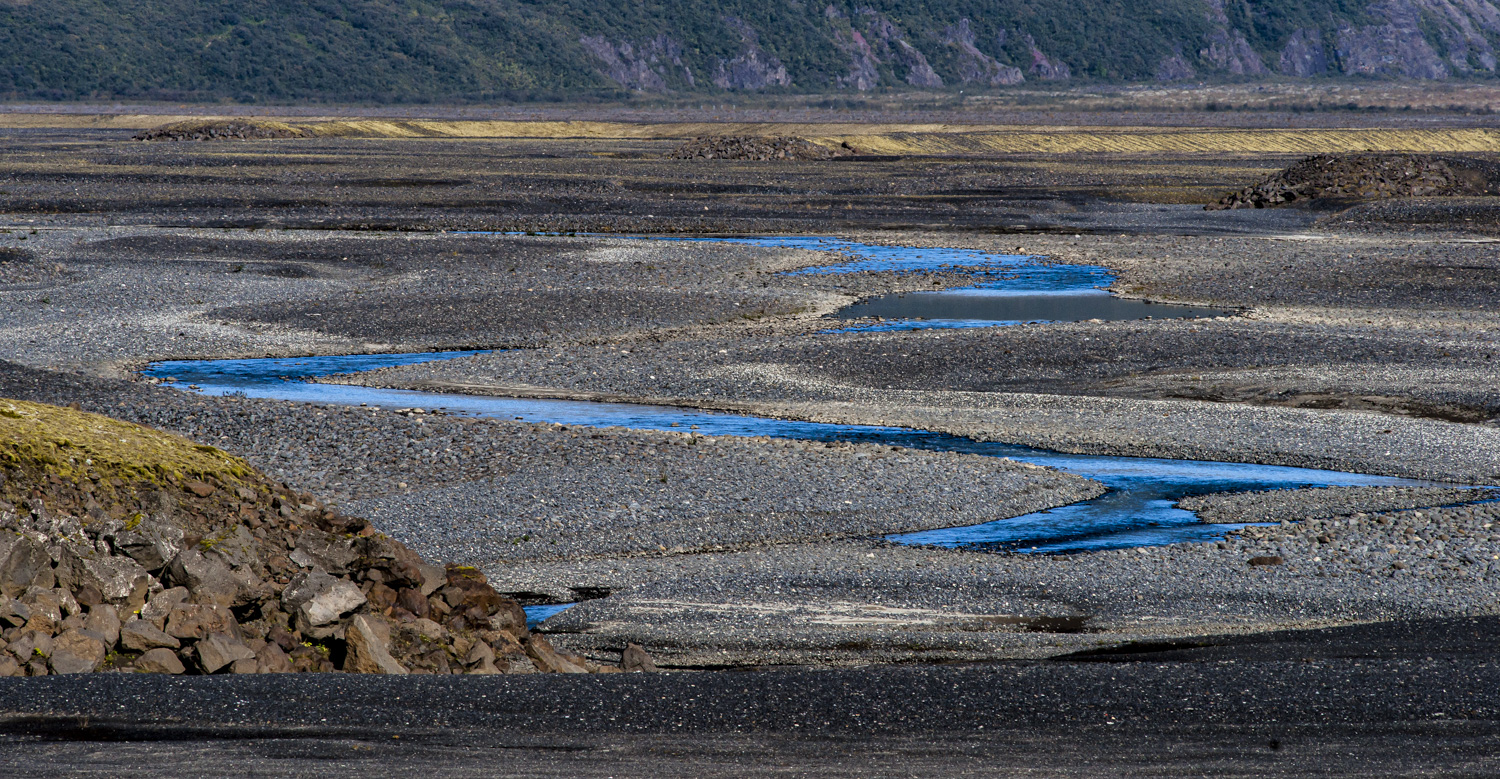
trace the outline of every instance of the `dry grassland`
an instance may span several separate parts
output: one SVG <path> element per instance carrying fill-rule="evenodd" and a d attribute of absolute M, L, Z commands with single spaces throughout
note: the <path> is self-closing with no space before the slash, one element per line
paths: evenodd
<path fill-rule="evenodd" d="M 292 119 L 285 117 L 237 120 L 301 131 L 313 136 L 353 138 L 679 140 L 708 135 L 796 136 L 829 146 L 848 145 L 870 154 L 928 156 L 1015 154 L 1224 154 L 1308 154 L 1366 151 L 1407 152 L 1500 152 L 1500 130 L 1481 128 L 1429 129 L 1254 129 L 1055 127 L 937 124 L 768 123 L 646 123 L 574 121 L 452 121 L 330 118 L 326 119 Z M 105 115 L 12 114 L 0 114 L 0 128 L 141 129 L 179 121 L 203 121 L 212 117 L 133 114 Z"/>

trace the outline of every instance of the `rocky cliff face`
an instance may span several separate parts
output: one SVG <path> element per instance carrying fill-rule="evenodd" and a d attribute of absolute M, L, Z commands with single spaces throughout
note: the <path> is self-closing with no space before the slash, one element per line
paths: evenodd
<path fill-rule="evenodd" d="M 992 86 L 1018 85 L 1026 80 L 1020 68 L 1001 63 L 977 48 L 975 34 L 971 28 L 971 21 L 967 18 L 961 18 L 958 23 L 944 29 L 942 41 L 957 52 L 957 74 L 959 83 Z"/>
<path fill-rule="evenodd" d="M 866 91 L 879 86 L 882 80 L 881 66 L 889 67 L 906 85 L 933 88 L 944 86 L 944 82 L 931 65 L 926 56 L 908 40 L 905 32 L 884 15 L 870 8 L 859 8 L 851 17 L 830 4 L 824 12 L 834 31 L 834 43 L 849 59 L 849 72 L 835 78 L 835 83 L 861 91 Z"/>
<path fill-rule="evenodd" d="M 718 89 L 752 91 L 776 87 L 824 88 L 864 91 L 895 87 L 934 89 L 960 85 L 1002 87 L 1034 81 L 1067 81 L 1080 66 L 1091 74 L 1112 73 L 1114 68 L 1089 59 L 1099 53 L 1057 44 L 1059 31 L 1020 20 L 1034 16 L 1036 6 L 1008 13 L 1005 0 L 996 0 L 993 15 L 941 19 L 941 11 L 932 11 L 917 21 L 882 8 L 879 2 L 852 4 L 828 2 L 819 13 L 809 7 L 807 24 L 777 27 L 783 39 L 767 35 L 771 26 L 741 17 L 722 17 L 725 29 L 741 49 L 739 55 L 698 64 Z M 1167 82 L 1206 78 L 1261 78 L 1275 73 L 1298 79 L 1337 74 L 1387 78 L 1435 80 L 1495 73 L 1500 35 L 1500 9 L 1494 0 L 1372 0 L 1357 12 L 1303 7 L 1299 12 L 1313 23 L 1287 29 L 1266 22 L 1276 18 L 1263 0 L 1202 0 L 1200 15 L 1184 20 L 1161 19 L 1155 45 L 1151 69 L 1130 77 Z M 651 40 L 633 42 L 586 35 L 579 41 L 599 65 L 599 73 L 625 88 L 653 92 L 692 88 L 697 83 L 681 43 L 689 33 L 665 30 Z M 811 48 L 835 56 L 809 57 L 807 37 L 821 42 Z M 784 40 L 788 29 L 797 29 L 798 41 Z"/>
<path fill-rule="evenodd" d="M 611 41 L 601 36 L 582 36 L 579 41 L 580 45 L 600 62 L 603 75 L 621 85 L 630 89 L 647 92 L 664 92 L 669 90 L 669 83 L 678 79 L 689 88 L 696 85 L 691 69 L 682 62 L 682 45 L 664 33 L 654 39 L 636 44 L 626 41 Z"/>
<path fill-rule="evenodd" d="M 1305 78 L 1322 75 L 1329 71 L 1329 58 L 1323 45 L 1321 32 L 1316 28 L 1303 28 L 1297 30 L 1291 37 L 1279 56 L 1279 71 L 1284 75 Z"/>
<path fill-rule="evenodd" d="M 1251 46 L 1241 30 L 1232 28 L 1225 12 L 1222 0 L 1206 0 L 1209 9 L 1206 17 L 1216 27 L 1207 37 L 1207 46 L 1199 50 L 1199 58 L 1217 69 L 1236 75 L 1260 76 L 1269 73 L 1259 55 Z"/>
<path fill-rule="evenodd" d="M 719 88 L 729 90 L 760 90 L 770 87 L 785 87 L 793 84 L 786 68 L 778 58 L 761 48 L 759 34 L 754 28 L 736 17 L 726 17 L 725 22 L 739 37 L 742 47 L 740 55 L 728 60 L 717 61 L 712 81 Z"/>

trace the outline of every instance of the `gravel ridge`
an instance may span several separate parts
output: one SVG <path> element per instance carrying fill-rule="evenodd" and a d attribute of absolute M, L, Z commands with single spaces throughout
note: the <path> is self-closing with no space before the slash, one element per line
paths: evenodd
<path fill-rule="evenodd" d="M 1379 487 L 1337 487 L 1228 493 L 1188 497 L 1178 502 L 1177 507 L 1195 512 L 1204 522 L 1215 523 L 1278 522 L 1288 520 L 1340 517 L 1357 514 L 1473 503 L 1497 497 L 1494 489 L 1462 489 L 1435 487 Z"/>

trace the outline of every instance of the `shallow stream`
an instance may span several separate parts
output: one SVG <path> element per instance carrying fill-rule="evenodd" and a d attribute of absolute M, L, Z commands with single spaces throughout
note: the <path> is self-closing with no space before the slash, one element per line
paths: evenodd
<path fill-rule="evenodd" d="M 401 408 L 571 425 L 693 432 L 705 435 L 764 436 L 806 440 L 860 442 L 1003 457 L 1058 469 L 1099 481 L 1110 489 L 1098 498 L 1027 515 L 972 526 L 888 536 L 890 541 L 908 544 L 1041 553 L 1066 553 L 1215 539 L 1242 525 L 1207 524 L 1174 504 L 1183 497 L 1213 493 L 1335 486 L 1418 485 L 1426 482 L 1352 473 L 1239 463 L 1068 454 L 1003 443 L 987 443 L 945 434 L 903 428 L 802 422 L 664 406 L 474 396 L 315 383 L 317 377 L 482 354 L 472 351 L 297 358 L 158 362 L 143 372 L 178 387 L 213 395 L 231 394 L 303 402 Z M 1114 279 L 1104 267 L 1052 265 L 1033 257 L 955 250 L 873 246 L 829 239 L 797 238 L 715 239 L 719 241 L 843 252 L 846 262 L 795 271 L 801 275 L 886 270 L 917 272 L 961 267 L 995 270 L 996 279 L 967 289 L 891 296 L 861 303 L 840 316 L 884 316 L 891 320 L 866 329 L 897 329 L 930 326 L 995 326 L 1017 321 L 1142 318 L 1146 316 L 1214 316 L 1225 312 L 1121 300 L 1101 290 Z M 527 612 L 539 620 L 550 607 L 529 607 Z M 907 318 L 919 310 L 923 320 Z"/>
<path fill-rule="evenodd" d="M 991 327 L 1032 322 L 1107 321 L 1179 318 L 1207 318 L 1235 315 L 1233 310 L 1119 298 L 1105 290 L 1117 279 L 1106 267 L 1051 263 L 1036 255 L 991 253 L 975 250 L 874 245 L 823 237 L 706 238 L 659 238 L 659 240 L 713 241 L 782 248 L 795 248 L 844 254 L 845 261 L 793 271 L 786 275 L 827 275 L 868 272 L 923 273 L 952 271 L 979 272 L 985 279 L 968 286 L 946 290 L 893 293 L 862 300 L 835 313 L 834 318 L 849 320 L 877 318 L 884 321 L 860 324 L 840 331 L 882 331 L 945 328 Z"/>

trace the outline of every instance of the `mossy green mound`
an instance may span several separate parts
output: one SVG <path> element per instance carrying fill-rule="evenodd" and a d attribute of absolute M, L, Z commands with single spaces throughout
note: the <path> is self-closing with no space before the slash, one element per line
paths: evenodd
<path fill-rule="evenodd" d="M 78 410 L 18 400 L 0 399 L 0 462 L 11 468 L 40 472 L 71 481 L 87 478 L 156 483 L 194 479 L 231 484 L 240 482 L 256 474 L 246 462 L 211 446 L 196 444 L 180 436 Z"/>

